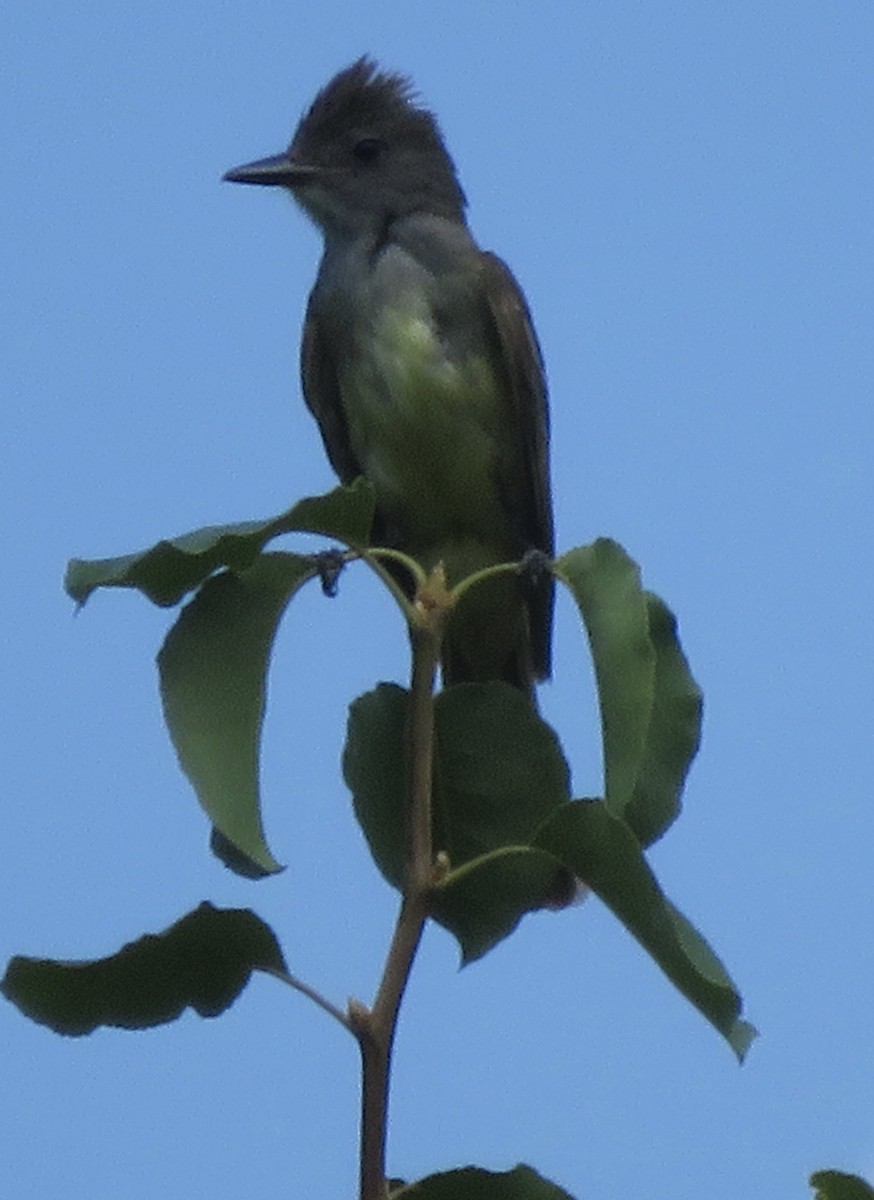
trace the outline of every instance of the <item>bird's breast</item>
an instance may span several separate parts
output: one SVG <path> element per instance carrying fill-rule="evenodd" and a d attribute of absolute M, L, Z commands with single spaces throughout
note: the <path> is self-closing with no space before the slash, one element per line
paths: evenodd
<path fill-rule="evenodd" d="M 486 340 L 477 341 L 465 327 L 458 336 L 439 322 L 423 294 L 409 291 L 376 309 L 358 329 L 341 378 L 341 391 L 352 448 L 363 472 L 373 482 L 387 527 L 396 529 L 396 540 L 428 566 L 443 559 L 451 576 L 461 574 L 513 554 L 512 540 L 501 501 L 499 481 L 507 434 L 504 398 Z"/>

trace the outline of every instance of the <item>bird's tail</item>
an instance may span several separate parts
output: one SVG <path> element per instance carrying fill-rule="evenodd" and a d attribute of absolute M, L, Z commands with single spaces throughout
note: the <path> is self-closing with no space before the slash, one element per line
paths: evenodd
<path fill-rule="evenodd" d="M 503 576 L 484 583 L 463 595 L 452 613 L 445 632 L 441 665 L 444 686 L 470 682 L 482 683 L 501 681 L 510 684 L 533 699 L 535 672 L 532 654 L 527 605 L 518 581 L 510 576 Z"/>

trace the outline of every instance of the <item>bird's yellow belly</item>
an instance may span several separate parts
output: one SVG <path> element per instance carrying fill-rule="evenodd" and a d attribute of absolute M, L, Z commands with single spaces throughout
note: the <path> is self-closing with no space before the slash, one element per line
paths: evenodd
<path fill-rule="evenodd" d="M 430 567 L 443 560 L 451 579 L 513 555 L 513 544 L 499 492 L 500 450 L 507 434 L 500 390 L 486 358 L 469 355 L 457 361 L 448 355 L 427 315 L 385 310 L 375 330 L 371 330 L 366 351 L 355 356 L 356 367 L 341 382 L 351 445 L 364 473 L 376 488 L 378 507 L 404 550 Z"/>

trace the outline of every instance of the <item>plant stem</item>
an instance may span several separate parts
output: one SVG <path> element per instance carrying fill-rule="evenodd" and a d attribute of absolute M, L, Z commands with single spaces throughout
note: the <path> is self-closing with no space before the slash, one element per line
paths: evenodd
<path fill-rule="evenodd" d="M 434 734 L 434 685 L 439 655 L 440 639 L 429 628 L 414 631 L 412 638 L 413 653 L 409 723 L 410 791 L 407 862 L 408 872 L 406 891 L 408 897 L 427 893 L 433 884 L 432 801 Z"/>
<path fill-rule="evenodd" d="M 387 1192 L 385 1169 L 388 1103 L 391 1057 L 400 1006 L 426 921 L 434 871 L 431 826 L 431 807 L 434 731 L 434 684 L 439 656 L 440 638 L 439 619 L 435 627 L 414 627 L 411 632 L 413 658 L 408 735 L 410 771 L 410 800 L 408 823 L 407 875 L 404 895 L 376 998 L 371 1009 L 350 1001 L 349 1018 L 360 1047 L 362 1062 L 362 1100 L 360 1176 L 360 1200 L 386 1200 Z"/>

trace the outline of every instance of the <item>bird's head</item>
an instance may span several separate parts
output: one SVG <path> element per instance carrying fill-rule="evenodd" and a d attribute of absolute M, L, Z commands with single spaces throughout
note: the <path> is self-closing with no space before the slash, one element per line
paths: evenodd
<path fill-rule="evenodd" d="M 411 82 L 403 76 L 381 71 L 375 62 L 365 56 L 338 74 L 322 89 L 301 121 L 286 152 L 233 169 L 223 177 L 232 182 L 285 186 L 327 235 L 350 237 L 382 227 L 390 220 L 419 212 L 464 221 L 465 198 L 433 113 L 417 104 Z"/>

